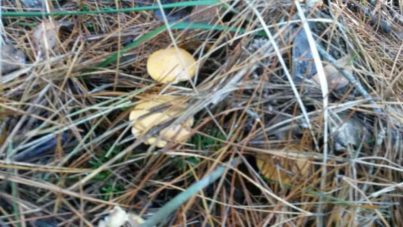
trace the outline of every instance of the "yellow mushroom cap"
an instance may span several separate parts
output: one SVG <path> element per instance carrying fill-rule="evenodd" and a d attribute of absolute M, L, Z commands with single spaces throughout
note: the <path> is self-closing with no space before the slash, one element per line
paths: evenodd
<path fill-rule="evenodd" d="M 259 153 L 256 157 L 256 163 L 259 170 L 262 175 L 269 179 L 284 183 L 285 184 L 291 184 L 300 179 L 305 179 L 309 176 L 310 170 L 312 166 L 308 159 L 302 158 L 295 160 L 288 159 L 284 157 L 277 157 L 266 154 Z"/>
<path fill-rule="evenodd" d="M 147 70 L 150 76 L 155 80 L 162 83 L 176 83 L 181 81 L 185 81 L 191 79 L 195 75 L 196 71 L 196 61 L 190 53 L 183 49 L 179 48 L 165 48 L 167 49 L 162 49 L 155 52 L 150 55 L 147 62 Z"/>
<path fill-rule="evenodd" d="M 131 112 L 129 118 L 132 122 L 132 134 L 137 137 L 143 136 L 155 127 L 162 127 L 157 134 L 148 138 L 145 142 L 147 144 L 154 145 L 158 147 L 162 147 L 167 146 L 168 142 L 183 143 L 189 138 L 194 121 L 193 117 L 188 118 L 180 124 L 176 125 L 171 125 L 169 121 L 174 120 L 182 114 L 185 109 L 183 104 L 185 99 L 181 97 L 166 95 L 151 95 L 138 102 Z M 164 122 L 170 125 L 168 126 L 164 126 Z"/>

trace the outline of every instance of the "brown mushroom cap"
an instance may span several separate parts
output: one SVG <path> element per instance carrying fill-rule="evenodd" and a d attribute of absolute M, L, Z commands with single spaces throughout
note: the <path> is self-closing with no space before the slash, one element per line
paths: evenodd
<path fill-rule="evenodd" d="M 150 76 L 155 80 L 162 83 L 176 83 L 181 81 L 185 81 L 191 79 L 195 75 L 196 71 L 196 61 L 190 53 L 183 49 L 179 48 L 165 48 L 167 49 L 162 49 L 155 52 L 150 55 L 147 62 L 147 70 Z"/>

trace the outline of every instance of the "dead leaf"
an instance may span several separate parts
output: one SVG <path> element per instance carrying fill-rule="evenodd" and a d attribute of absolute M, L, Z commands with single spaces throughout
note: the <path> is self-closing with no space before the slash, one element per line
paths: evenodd
<path fill-rule="evenodd" d="M 140 227 L 140 226 L 144 221 L 140 216 L 130 213 L 128 213 L 118 206 L 115 206 L 113 210 L 111 211 L 110 211 L 109 215 L 102 220 L 98 223 L 98 227 L 119 227 L 123 226 L 134 227 Z"/>
<path fill-rule="evenodd" d="M 33 33 L 33 40 L 38 52 L 38 56 L 42 56 L 45 53 L 52 51 L 56 47 L 58 39 L 58 34 L 60 26 L 57 22 L 49 21 L 44 21 L 36 27 Z"/>
<path fill-rule="evenodd" d="M 328 85 L 328 87 L 330 91 L 334 90 L 338 90 L 343 88 L 349 84 L 349 82 L 333 64 L 327 63 L 324 67 L 324 71 L 327 79 Z M 347 55 L 337 60 L 337 66 L 341 68 L 342 68 L 350 73 L 352 73 L 352 61 L 351 56 Z M 319 84 L 319 78 L 318 74 L 317 74 L 312 77 L 312 80 L 318 84 Z"/>
<path fill-rule="evenodd" d="M 16 49 L 13 45 L 6 45 L 8 44 L 1 46 L 1 59 L 0 57 L 1 65 L 1 69 L 0 71 L 2 75 L 13 71 L 19 69 L 22 65 L 26 63 L 26 57 L 24 53 L 20 50 Z"/>
<path fill-rule="evenodd" d="M 119 227 L 126 223 L 128 220 L 128 215 L 121 207 L 117 206 L 110 212 L 110 214 L 101 221 L 98 223 L 98 227 Z"/>
<path fill-rule="evenodd" d="M 362 141 L 365 141 L 369 134 L 364 126 L 356 117 L 352 117 L 345 113 L 342 113 L 335 122 L 339 122 L 339 123 L 331 126 L 331 131 L 334 142 L 334 146 L 336 151 L 346 150 L 349 146 L 358 147 Z"/>
<path fill-rule="evenodd" d="M 217 22 L 219 18 L 219 7 L 217 6 L 199 5 L 201 6 L 195 6 L 189 16 L 189 21 L 194 22 L 202 22 L 209 23 L 207 22 L 213 23 Z"/>

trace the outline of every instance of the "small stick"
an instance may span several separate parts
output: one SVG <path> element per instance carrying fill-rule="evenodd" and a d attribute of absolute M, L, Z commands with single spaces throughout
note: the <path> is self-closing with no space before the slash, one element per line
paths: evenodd
<path fill-rule="evenodd" d="M 349 81 L 358 91 L 363 97 L 369 101 L 373 108 L 375 112 L 379 117 L 384 114 L 382 110 L 378 105 L 373 98 L 366 90 L 361 84 L 352 74 L 345 70 L 341 67 L 338 66 L 337 61 L 318 44 L 317 47 L 320 53 L 324 59 L 332 64 L 345 78 L 349 80 Z M 375 151 L 379 150 L 381 145 L 384 140 L 386 133 L 385 129 L 381 120 L 379 120 L 379 124 L 380 130 L 376 137 L 376 140 L 374 149 Z M 374 169 L 372 165 L 368 173 L 372 173 Z M 363 187 L 367 188 L 367 184 Z"/>

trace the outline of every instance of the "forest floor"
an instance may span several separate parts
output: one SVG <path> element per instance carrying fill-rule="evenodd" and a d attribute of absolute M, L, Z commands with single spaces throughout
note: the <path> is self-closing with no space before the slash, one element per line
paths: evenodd
<path fill-rule="evenodd" d="M 227 0 L 164 1 L 138 0 L 106 1 L 83 0 L 77 1 L 1 0 L 0 137 L 0 226 L 174 226 L 403 226 L 403 105 L 403 5 L 401 1 L 309 1 Z M 160 71 L 176 60 L 176 67 L 184 67 L 184 61 L 192 58 L 196 61 L 177 73 L 172 81 L 162 81 L 150 76 L 152 70 Z M 151 63 L 151 54 L 169 48 L 173 51 L 170 57 Z M 183 80 L 176 79 L 178 75 L 185 76 Z"/>

